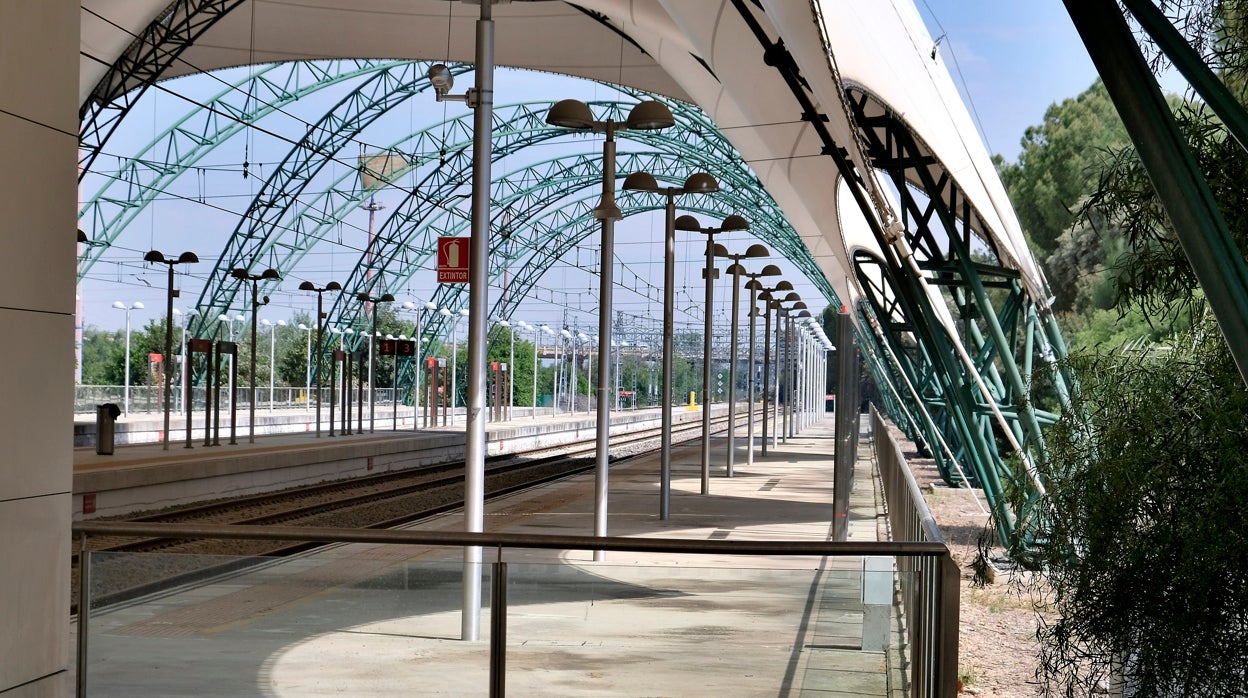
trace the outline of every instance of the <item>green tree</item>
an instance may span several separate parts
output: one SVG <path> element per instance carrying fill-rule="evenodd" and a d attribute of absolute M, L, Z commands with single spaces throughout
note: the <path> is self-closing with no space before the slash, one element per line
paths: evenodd
<path fill-rule="evenodd" d="M 1023 228 L 1033 247 L 1042 258 L 1055 251 L 1059 236 L 1075 222 L 1082 199 L 1094 190 L 1102 163 L 1109 150 L 1120 147 L 1128 142 L 1125 130 L 1102 83 L 1099 79 L 1080 95 L 1049 107 L 1041 124 L 1027 129 L 1021 142 L 1022 150 L 1017 163 L 1005 165 L 1001 170 L 1001 175 Z"/>
<path fill-rule="evenodd" d="M 83 331 L 82 382 L 87 385 L 119 385 L 123 383 L 124 367 L 124 350 L 125 342 L 124 331 L 104 331 L 88 325 Z"/>
<path fill-rule="evenodd" d="M 1072 359 L 1082 384 L 1075 407 L 1081 418 L 1064 417 L 1047 436 L 1051 455 L 1046 471 L 1053 524 L 1041 546 L 1044 576 L 1052 589 L 1056 620 L 1040 629 L 1043 672 L 1052 693 L 1086 696 L 1096 684 L 1122 677 L 1138 696 L 1240 696 L 1248 681 L 1248 530 L 1248 458 L 1248 394 L 1217 328 L 1207 322 L 1175 337 L 1168 347 L 1132 352 L 1086 352 Z"/>
<path fill-rule="evenodd" d="M 314 346 L 316 338 L 315 326 L 309 314 L 301 311 L 297 313 L 288 321 L 286 326 L 278 329 L 276 369 L 279 383 L 286 386 L 305 386 L 307 382 L 307 370 L 309 350 L 309 337 Z M 312 328 L 311 333 L 300 329 L 300 325 Z"/>
<path fill-rule="evenodd" d="M 1118 322 L 1148 320 L 1153 333 L 1174 331 L 1174 336 L 1145 350 L 1085 350 L 1069 359 L 1081 382 L 1075 405 L 1048 434 L 1049 459 L 1043 466 L 1048 481 L 1051 528 L 1035 547 L 1043 577 L 1051 586 L 1056 620 L 1041 629 L 1043 677 L 1050 692 L 1074 696 L 1091 693 L 1098 683 L 1120 681 L 1133 696 L 1241 696 L 1248 683 L 1248 510 L 1243 504 L 1248 496 L 1248 392 L 1220 332 L 1208 316 L 1207 303 L 1144 169 L 1128 146 L 1117 151 L 1088 203 L 1122 231 L 1123 251 L 1109 263 Z M 1241 206 L 1248 156 L 1199 104 L 1176 109 L 1176 119 L 1212 189 L 1241 254 L 1248 248 L 1248 212 Z M 1191 21 L 1182 25 L 1207 51 L 1229 85 L 1242 86 L 1245 77 L 1241 20 L 1248 2 L 1176 2 L 1170 7 Z"/>

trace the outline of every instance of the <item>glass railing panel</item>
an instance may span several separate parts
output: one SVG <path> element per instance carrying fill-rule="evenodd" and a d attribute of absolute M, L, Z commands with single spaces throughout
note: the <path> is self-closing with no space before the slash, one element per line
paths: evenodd
<path fill-rule="evenodd" d="M 93 553 L 86 681 L 91 696 L 487 695 L 492 646 L 493 564 L 479 566 L 482 605 L 476 642 L 462 641 L 464 565 L 450 549 L 435 554 L 450 562 L 404 562 L 402 548 L 372 546 L 363 553 L 348 547 L 292 558 L 213 558 L 181 555 Z M 662 555 L 647 555 L 635 564 L 622 564 L 625 553 L 611 553 L 611 562 L 507 563 L 505 679 L 507 696 L 798 695 L 805 691 L 835 691 L 892 697 L 905 689 L 907 666 L 899 607 L 900 575 L 887 557 L 864 575 L 861 558 L 746 559 L 737 567 L 729 556 L 715 556 L 715 567 L 665 566 Z M 176 583 L 142 594 L 127 589 L 144 576 L 179 573 Z"/>
<path fill-rule="evenodd" d="M 507 696 L 587 695 L 689 695 L 726 696 L 797 695 L 804 691 L 843 691 L 882 696 L 900 680 L 898 617 L 891 603 L 874 610 L 876 618 L 865 639 L 875 645 L 864 647 L 864 613 L 861 566 L 856 563 L 846 569 L 830 569 L 827 561 L 813 560 L 804 568 L 787 559 L 785 569 L 730 567 L 617 566 L 608 564 L 508 565 Z"/>
<path fill-rule="evenodd" d="M 402 564 L 383 554 L 374 559 L 344 558 L 323 554 L 289 558 L 209 558 L 201 556 L 96 553 L 92 555 L 92 612 L 89 623 L 86 681 L 90 696 L 301 696 L 312 695 L 393 696 L 421 695 L 420 685 L 446 686 L 445 695 L 484 695 L 488 682 L 489 645 L 460 642 L 463 563 Z M 141 573 L 176 571 L 187 575 L 182 584 L 130 599 L 117 595 Z M 204 563 L 216 564 L 216 572 L 190 572 Z"/>

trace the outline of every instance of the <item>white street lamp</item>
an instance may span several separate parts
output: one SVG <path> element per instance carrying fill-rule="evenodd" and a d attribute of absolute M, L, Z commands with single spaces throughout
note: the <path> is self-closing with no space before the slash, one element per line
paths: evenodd
<path fill-rule="evenodd" d="M 708 237 L 705 255 L 706 265 L 704 270 L 705 284 L 704 358 L 703 371 L 703 413 L 702 417 L 703 435 L 701 447 L 701 473 L 703 494 L 709 493 L 710 427 L 710 408 L 711 404 L 710 385 L 713 359 L 712 354 L 712 336 L 713 280 L 718 277 L 718 272 L 714 267 L 714 256 L 726 257 L 728 252 L 722 246 L 714 243 L 714 236 L 721 232 L 748 230 L 748 223 L 741 216 L 733 214 L 724 219 L 720 227 L 702 227 L 694 217 L 686 215 L 676 219 L 674 227 L 678 230 L 704 233 Z"/>
<path fill-rule="evenodd" d="M 621 406 L 621 400 L 620 396 L 622 379 L 621 372 L 622 355 L 623 349 L 629 346 L 629 342 L 625 341 L 620 341 L 617 346 L 613 340 L 613 345 L 615 348 L 615 381 L 614 385 L 615 391 L 615 407 L 618 411 Z"/>
<path fill-rule="evenodd" d="M 180 323 L 181 335 L 181 347 L 179 367 L 181 391 L 179 398 L 179 415 L 185 414 L 187 408 L 188 392 L 190 388 L 187 381 L 186 361 L 187 345 L 186 325 L 189 320 L 198 314 L 198 310 L 190 309 L 184 313 L 175 307 L 172 314 L 181 317 Z"/>
<path fill-rule="evenodd" d="M 569 396 L 569 413 L 575 414 L 576 382 L 576 349 L 575 338 L 571 332 L 565 328 L 560 330 L 560 334 L 568 343 L 571 354 L 570 371 L 567 392 Z"/>
<path fill-rule="evenodd" d="M 372 325 L 369 333 L 368 376 L 368 387 L 370 422 L 370 434 L 375 432 L 374 366 L 375 366 L 374 354 L 375 340 L 378 335 L 377 324 L 377 304 L 383 302 L 392 302 L 396 299 L 391 293 L 385 293 L 379 297 L 373 297 L 363 292 L 357 293 L 357 299 L 368 305 L 371 305 L 371 317 Z M 371 225 L 371 214 L 370 212 L 370 227 Z"/>
<path fill-rule="evenodd" d="M 298 323 L 298 329 L 307 333 L 307 350 L 305 372 L 305 410 L 311 410 L 311 380 L 312 358 L 312 345 L 311 341 L 312 333 L 316 328 L 310 327 L 303 323 Z"/>
<path fill-rule="evenodd" d="M 286 325 L 286 320 L 280 320 L 274 323 L 264 318 L 261 323 L 270 329 L 270 377 L 269 410 L 272 414 L 274 410 L 275 378 L 275 335 L 277 327 Z"/>
<path fill-rule="evenodd" d="M 541 334 L 554 335 L 553 331 L 548 325 L 544 324 L 539 327 L 534 327 L 535 333 L 534 361 L 533 378 L 533 403 L 534 409 L 533 418 L 536 419 L 537 397 L 537 379 L 540 338 Z"/>
<path fill-rule="evenodd" d="M 726 269 L 732 276 L 733 283 L 731 309 L 729 388 L 728 395 L 729 408 L 727 453 L 726 460 L 726 477 L 734 477 L 737 364 L 737 359 L 740 276 L 748 273 L 741 263 L 742 259 L 767 257 L 770 253 L 766 247 L 760 244 L 751 244 L 744 253 L 725 255 L 734 262 Z"/>
<path fill-rule="evenodd" d="M 754 414 L 755 392 L 755 370 L 756 318 L 766 313 L 760 313 L 756 306 L 761 292 L 765 292 L 765 288 L 759 278 L 766 276 L 777 276 L 782 273 L 776 265 L 767 265 L 759 272 L 746 274 L 750 279 L 745 286 L 750 290 L 749 319 L 748 381 L 747 410 L 747 466 L 753 466 L 755 446 L 755 425 Z M 735 359 L 735 350 L 733 354 Z"/>
<path fill-rule="evenodd" d="M 419 428 L 420 423 L 421 389 L 421 376 L 424 368 L 422 362 L 422 347 L 423 341 L 422 322 L 426 313 L 439 310 L 437 305 L 431 302 L 426 302 L 421 306 L 411 301 L 403 302 L 401 307 L 407 310 L 416 311 L 416 319 L 412 338 L 415 344 L 414 353 L 415 368 L 414 375 L 414 396 L 413 403 L 414 413 L 413 417 L 414 425 L 414 430 Z"/>
<path fill-rule="evenodd" d="M 129 413 L 130 397 L 131 338 L 131 311 L 144 308 L 143 302 L 135 301 L 129 307 L 121 301 L 114 301 L 112 307 L 126 311 L 126 332 L 124 373 L 124 400 L 123 415 L 127 417 Z"/>
<path fill-rule="evenodd" d="M 587 377 L 587 407 L 586 412 L 588 415 L 590 404 L 592 401 L 592 395 L 590 394 L 593 384 L 593 362 L 591 358 L 590 345 L 590 337 L 581 332 L 577 332 L 577 337 L 585 348 L 584 353 L 587 363 L 586 373 Z"/>
<path fill-rule="evenodd" d="M 439 310 L 440 314 L 450 319 L 452 331 L 452 375 L 450 403 L 451 420 L 452 426 L 455 422 L 457 405 L 456 404 L 457 368 L 457 330 L 458 322 L 460 317 L 467 317 L 470 312 L 466 309 L 461 309 L 457 314 L 446 307 Z"/>

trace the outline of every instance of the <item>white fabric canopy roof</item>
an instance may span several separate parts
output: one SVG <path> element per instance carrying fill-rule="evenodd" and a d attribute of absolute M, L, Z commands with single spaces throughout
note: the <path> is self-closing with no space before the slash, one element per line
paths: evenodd
<path fill-rule="evenodd" d="M 854 302 L 859 296 L 848 261 L 854 248 L 880 253 L 859 210 L 842 208 L 849 199 L 837 196 L 840 176 L 831 158 L 820 154 L 823 145 L 774 67 L 764 64 L 762 48 L 731 0 L 585 0 L 572 4 L 552 0 L 495 5 L 497 64 L 616 82 L 697 104 L 722 128 L 780 206 L 843 302 Z M 1008 265 L 1018 269 L 1033 299 L 1045 298 L 1044 283 L 985 149 L 941 60 L 931 57 L 933 42 L 910 0 L 762 0 L 760 13 L 752 1 L 744 3 L 765 26 L 771 39 L 783 38 L 836 139 L 865 172 L 840 103 L 837 69 L 846 85 L 859 85 L 898 114 L 957 181 Z M 259 62 L 317 58 L 372 57 L 472 61 L 478 6 L 442 0 L 248 0 L 204 33 L 163 77 Z M 80 96 L 85 100 L 111 64 L 167 5 L 168 0 L 83 0 Z"/>

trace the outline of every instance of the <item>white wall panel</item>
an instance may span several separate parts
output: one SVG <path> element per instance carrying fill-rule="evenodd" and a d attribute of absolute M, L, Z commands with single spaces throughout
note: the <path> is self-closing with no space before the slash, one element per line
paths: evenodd
<path fill-rule="evenodd" d="M 69 520 L 70 494 L 64 494 L 0 502 L 0 591 L 0 675 L 0 695 L 8 688 L 43 679 L 35 684 L 64 681 L 55 676 L 66 672 L 69 662 L 68 650 L 70 542 L 66 524 Z"/>
<path fill-rule="evenodd" d="M 0 324 L 5 329 L 0 354 L 0 694 L 26 696 L 63 695 L 67 694 L 70 492 L 72 473 L 72 406 L 74 346 L 74 303 L 79 3 L 66 0 L 0 3 L 0 65 L 6 67 L 0 80 L 0 194 Z"/>

